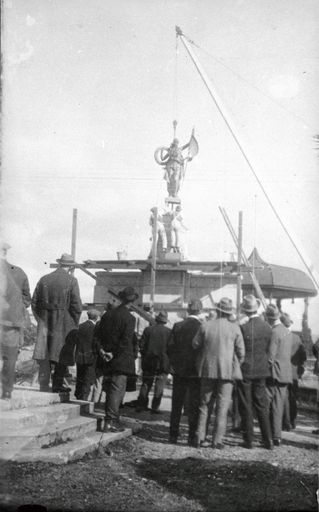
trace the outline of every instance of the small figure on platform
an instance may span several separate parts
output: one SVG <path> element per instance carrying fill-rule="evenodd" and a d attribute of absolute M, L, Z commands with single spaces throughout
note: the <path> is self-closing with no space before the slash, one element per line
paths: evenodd
<path fill-rule="evenodd" d="M 162 245 L 162 249 L 165 253 L 167 249 L 167 239 L 166 232 L 163 220 L 163 216 L 165 212 L 162 208 L 157 211 L 157 234 Z M 153 233 L 153 229 L 155 221 L 156 210 L 158 210 L 154 206 L 151 210 L 151 214 L 150 218 L 149 223 L 152 228 L 152 235 Z"/>
<path fill-rule="evenodd" d="M 170 197 L 177 197 L 183 179 L 185 175 L 186 167 L 187 162 L 192 160 L 192 159 L 198 152 L 198 144 L 194 136 L 194 129 L 189 142 L 181 147 L 179 147 L 179 140 L 175 137 L 169 148 L 165 147 L 161 147 L 156 150 L 154 156 L 157 163 L 165 167 L 164 178 L 167 183 L 167 190 Z M 188 154 L 184 158 L 183 151 L 188 148 Z"/>
<path fill-rule="evenodd" d="M 181 214 L 181 207 L 179 204 L 171 215 L 171 248 L 173 252 L 181 252 L 181 238 L 180 234 L 182 230 L 186 231 L 187 227 L 183 224 L 183 218 Z"/>

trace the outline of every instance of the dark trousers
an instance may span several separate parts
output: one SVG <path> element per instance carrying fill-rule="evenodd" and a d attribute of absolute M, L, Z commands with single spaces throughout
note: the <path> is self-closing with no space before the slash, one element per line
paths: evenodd
<path fill-rule="evenodd" d="M 149 400 L 148 396 L 154 382 L 154 393 L 151 406 L 153 410 L 158 410 L 161 402 L 167 378 L 167 374 L 161 374 L 155 375 L 143 370 L 143 375 L 142 386 L 141 386 L 137 403 L 138 407 L 147 409 Z"/>
<path fill-rule="evenodd" d="M 105 421 L 113 421 L 118 422 L 120 414 L 119 413 L 120 406 L 125 396 L 127 380 L 127 376 L 122 374 L 112 374 L 107 378 L 106 385 L 106 392 L 105 415 Z"/>
<path fill-rule="evenodd" d="M 194 440 L 197 427 L 199 407 L 200 389 L 200 379 L 197 377 L 185 377 L 177 375 L 173 375 L 172 404 L 170 420 L 170 437 L 177 438 L 179 434 L 179 427 L 183 408 L 186 396 L 188 393 L 188 400 L 187 407 L 189 431 L 188 436 L 190 441 Z"/>
<path fill-rule="evenodd" d="M 15 381 L 15 367 L 18 355 L 18 350 L 19 350 L 18 346 L 2 346 L 1 350 L 2 354 L 3 363 L 2 372 L 2 397 L 11 397 L 11 395 Z"/>
<path fill-rule="evenodd" d="M 88 400 L 91 388 L 95 381 L 96 376 L 95 369 L 95 364 L 88 365 L 90 364 L 76 364 L 77 371 L 76 374 L 76 380 L 75 397 L 79 400 Z"/>
<path fill-rule="evenodd" d="M 239 406 L 242 416 L 244 442 L 245 441 L 250 444 L 253 442 L 253 421 L 254 417 L 253 413 L 255 408 L 262 437 L 264 444 L 269 445 L 272 440 L 271 428 L 269 414 L 269 399 L 267 393 L 265 379 L 244 379 L 238 382 L 238 397 L 240 406 Z"/>
<path fill-rule="evenodd" d="M 295 428 L 295 423 L 297 415 L 297 409 L 298 391 L 299 387 L 298 384 L 298 380 L 294 380 L 292 384 L 288 384 L 288 386 L 284 405 L 283 422 L 283 428 Z"/>
<path fill-rule="evenodd" d="M 44 360 L 38 360 L 39 368 L 39 372 L 38 379 L 41 391 L 49 391 L 49 389 L 51 374 L 53 371 L 52 380 L 52 388 L 53 390 L 61 388 L 64 384 L 64 379 L 66 375 L 67 371 L 67 366 L 63 364 L 51 361 L 46 359 Z"/>

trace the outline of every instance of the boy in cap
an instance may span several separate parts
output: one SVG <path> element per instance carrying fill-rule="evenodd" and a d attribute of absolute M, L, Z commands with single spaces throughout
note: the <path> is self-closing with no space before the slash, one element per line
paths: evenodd
<path fill-rule="evenodd" d="M 95 368 L 97 356 L 94 344 L 94 332 L 95 326 L 100 316 L 100 312 L 95 309 L 89 309 L 87 312 L 88 320 L 80 324 L 76 337 L 75 361 L 76 365 L 76 380 L 75 397 L 79 400 L 88 400 L 90 394 L 91 388 L 95 381 L 96 375 Z"/>
<path fill-rule="evenodd" d="M 142 384 L 137 402 L 136 412 L 140 412 L 148 409 L 148 397 L 154 382 L 154 395 L 152 400 L 151 413 L 160 413 L 159 407 L 161 403 L 167 376 L 169 372 L 169 363 L 167 351 L 168 341 L 170 336 L 171 330 L 165 325 L 168 320 L 167 312 L 163 310 L 159 312 L 155 318 L 156 325 L 146 327 L 140 341 L 140 349 L 142 360 L 143 379 Z"/>
<path fill-rule="evenodd" d="M 270 417 L 273 439 L 274 446 L 280 446 L 281 442 L 282 424 L 285 399 L 287 391 L 288 384 L 292 382 L 291 354 L 292 348 L 292 336 L 288 329 L 284 326 L 280 320 L 280 313 L 277 307 L 273 304 L 269 304 L 266 309 L 265 315 L 272 329 L 272 333 L 269 351 L 269 360 L 271 368 L 271 376 L 268 380 L 267 385 L 267 389 L 270 401 Z"/>
<path fill-rule="evenodd" d="M 197 299 L 192 299 L 188 305 L 188 314 L 187 318 L 174 324 L 169 342 L 169 346 L 168 350 L 173 377 L 172 403 L 171 408 L 169 441 L 174 444 L 178 441 L 180 420 L 187 395 L 188 399 L 187 409 L 188 411 L 188 444 L 194 447 L 198 416 L 199 398 L 200 384 L 195 365 L 197 351 L 192 347 L 192 342 L 201 325 L 201 321 L 199 317 L 201 313 L 202 307 L 201 301 Z"/>
<path fill-rule="evenodd" d="M 242 311 L 248 317 L 248 321 L 240 326 L 245 345 L 245 360 L 241 367 L 243 376 L 243 380 L 238 382 L 238 390 L 239 408 L 242 418 L 244 445 L 245 448 L 252 448 L 253 444 L 253 409 L 257 410 L 256 411 L 263 442 L 265 448 L 269 449 L 273 448 L 271 429 L 269 415 L 269 401 L 266 388 L 266 378 L 270 378 L 270 371 L 268 357 L 270 343 L 272 331 L 268 323 L 261 319 L 258 314 L 258 309 L 261 303 L 252 295 L 248 295 L 243 298 L 243 302 L 241 307 Z"/>
<path fill-rule="evenodd" d="M 239 326 L 231 318 L 233 314 L 233 308 L 231 299 L 225 297 L 215 306 L 217 313 L 217 318 L 204 323 L 200 328 L 193 341 L 193 347 L 199 351 L 196 361 L 197 372 L 201 380 L 199 416 L 195 442 L 199 447 L 206 437 L 208 409 L 216 402 L 216 413 L 212 443 L 212 447 L 218 449 L 224 449 L 223 439 L 227 424 L 227 414 L 231 401 L 234 378 L 239 381 L 242 377 L 239 365 L 244 361 L 245 353 L 245 346 Z M 237 376 L 234 372 L 234 360 L 237 360 Z"/>

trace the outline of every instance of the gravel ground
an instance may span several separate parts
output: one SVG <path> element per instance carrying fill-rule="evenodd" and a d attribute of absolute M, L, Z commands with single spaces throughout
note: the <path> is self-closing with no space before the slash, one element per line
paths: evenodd
<path fill-rule="evenodd" d="M 298 441 L 288 441 L 273 451 L 267 451 L 258 446 L 259 439 L 256 435 L 256 449 L 247 450 L 239 446 L 241 439 L 239 434 L 227 433 L 225 451 L 189 448 L 186 444 L 187 434 L 185 416 L 183 420 L 181 437 L 178 445 L 171 445 L 167 443 L 169 414 L 165 412 L 160 416 L 152 416 L 146 412 L 137 416 L 133 409 L 125 407 L 122 415 L 138 419 L 143 427 L 136 435 L 118 442 L 77 462 L 59 466 L 48 464 L 18 464 L 10 462 L 1 466 L 1 498 L 2 510 L 15 511 L 21 504 L 41 504 L 51 511 L 175 511 L 193 512 L 198 511 L 231 512 L 317 510 L 316 494 L 317 482 L 318 452 L 316 448 Z M 314 418 L 303 416 L 303 424 L 314 424 Z"/>

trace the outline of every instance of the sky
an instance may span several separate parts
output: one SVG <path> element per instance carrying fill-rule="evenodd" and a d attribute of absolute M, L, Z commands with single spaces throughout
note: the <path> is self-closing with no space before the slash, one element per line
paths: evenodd
<path fill-rule="evenodd" d="M 12 245 L 7 260 L 24 268 L 33 290 L 38 280 L 63 252 L 71 252 L 72 209 L 78 209 L 76 257 L 78 261 L 116 259 L 116 251 L 126 250 L 129 258 L 146 259 L 150 248 L 149 212 L 152 206 L 163 206 L 167 193 L 162 169 L 154 160 L 154 149 L 171 144 L 173 136 L 172 120 L 177 119 L 177 135 L 182 144 L 187 143 L 194 126 L 200 152 L 189 165 L 181 193 L 188 258 L 200 261 L 227 259 L 236 249 L 217 207 L 223 206 L 236 227 L 239 211 L 243 211 L 243 247 L 248 256 L 255 245 L 264 261 L 306 270 L 303 263 L 283 230 L 212 100 L 181 41 L 176 42 L 175 25 L 180 26 L 184 34 L 196 44 L 191 46 L 222 101 L 223 111 L 231 120 L 257 174 L 285 225 L 309 264 L 319 271 L 318 205 L 319 193 L 318 153 L 312 138 L 319 133 L 319 97 L 317 88 L 319 71 L 319 3 L 314 0 L 132 0 L 3 0 L 2 16 L 3 89 L 2 96 L 2 238 Z M 92 301 L 94 281 L 77 270 L 83 301 Z M 285 302 L 285 308 L 300 328 L 303 301 Z M 311 299 L 309 313 L 310 327 L 319 334 L 318 299 Z"/>

